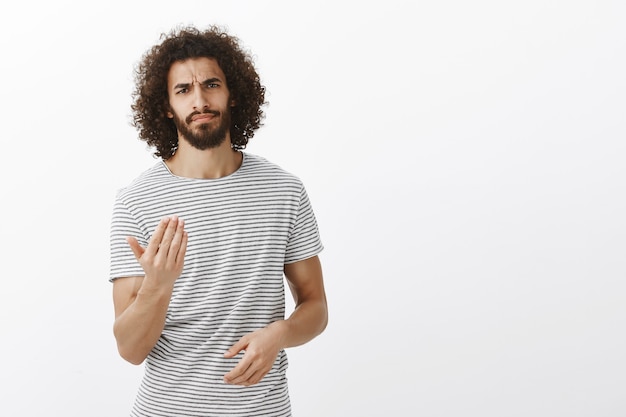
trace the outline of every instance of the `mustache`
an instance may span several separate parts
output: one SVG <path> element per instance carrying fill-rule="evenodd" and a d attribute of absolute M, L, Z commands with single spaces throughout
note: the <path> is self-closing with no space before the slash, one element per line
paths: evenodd
<path fill-rule="evenodd" d="M 192 122 L 192 118 L 197 115 L 202 114 L 211 114 L 215 116 L 219 116 L 221 114 L 219 111 L 215 110 L 205 109 L 205 110 L 201 112 L 195 111 L 188 115 L 185 120 L 186 123 L 189 124 Z"/>

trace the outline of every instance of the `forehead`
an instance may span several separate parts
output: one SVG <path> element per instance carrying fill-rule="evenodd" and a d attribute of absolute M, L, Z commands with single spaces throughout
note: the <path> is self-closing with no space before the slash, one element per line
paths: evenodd
<path fill-rule="evenodd" d="M 194 81 L 201 82 L 210 79 L 216 78 L 224 82 L 226 81 L 224 74 L 216 60 L 212 58 L 202 57 L 198 58 L 194 58 L 181 61 L 177 61 L 172 64 L 168 73 L 168 87 L 171 87 L 177 84 L 184 83 L 193 83 Z"/>

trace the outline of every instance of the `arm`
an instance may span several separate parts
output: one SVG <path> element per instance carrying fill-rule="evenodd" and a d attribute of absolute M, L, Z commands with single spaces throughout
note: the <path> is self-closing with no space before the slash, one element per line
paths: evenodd
<path fill-rule="evenodd" d="M 244 336 L 225 353 L 225 357 L 233 357 L 239 352 L 245 349 L 245 354 L 235 368 L 224 376 L 225 383 L 244 385 L 251 385 L 259 382 L 270 370 L 280 350 L 304 344 L 311 340 L 321 333 L 326 328 L 328 317 L 327 304 L 323 281 L 322 268 L 318 257 L 315 256 L 305 260 L 285 265 L 284 272 L 296 304 L 293 312 L 288 319 L 274 322 L 264 328 Z"/>
<path fill-rule="evenodd" d="M 321 333 L 326 328 L 328 317 L 326 294 L 324 289 L 321 264 L 319 258 L 317 256 L 298 262 L 285 265 L 284 271 L 293 297 L 296 305 L 294 311 L 287 320 L 272 323 L 276 327 L 283 327 L 281 332 L 283 337 L 283 348 L 293 347 L 306 343 Z"/>
<path fill-rule="evenodd" d="M 158 340 L 164 327 L 166 315 L 175 281 L 181 275 L 187 243 L 187 237 L 182 220 L 173 217 L 164 219 L 158 225 L 147 247 L 141 247 L 135 238 L 128 237 L 128 242 L 135 256 L 144 270 L 145 277 L 129 277 L 115 279 L 113 286 L 113 297 L 115 313 L 115 320 L 113 329 L 120 355 L 132 364 L 141 364 Z"/>

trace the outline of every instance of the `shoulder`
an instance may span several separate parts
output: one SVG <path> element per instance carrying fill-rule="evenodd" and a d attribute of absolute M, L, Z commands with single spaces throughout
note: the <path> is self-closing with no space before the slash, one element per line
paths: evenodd
<path fill-rule="evenodd" d="M 294 174 L 286 170 L 279 165 L 261 156 L 254 154 L 244 153 L 244 163 L 242 167 L 242 174 L 248 176 L 262 178 L 278 182 L 285 182 L 300 185 L 302 185 L 300 178 Z"/>
<path fill-rule="evenodd" d="M 117 193 L 117 199 L 124 200 L 140 194 L 142 194 L 151 189 L 155 186 L 163 182 L 164 178 L 168 178 L 168 173 L 162 161 L 160 160 L 152 166 L 141 173 L 125 186 L 119 189 Z"/>

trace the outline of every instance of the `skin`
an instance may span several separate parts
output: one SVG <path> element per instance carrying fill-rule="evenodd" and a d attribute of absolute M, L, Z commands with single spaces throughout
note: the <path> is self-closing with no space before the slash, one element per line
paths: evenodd
<path fill-rule="evenodd" d="M 182 272 L 188 239 L 183 220 L 173 215 L 161 220 L 147 246 L 143 247 L 131 236 L 127 240 L 135 256 L 145 272 L 144 276 L 117 278 L 113 285 L 113 298 L 115 314 L 114 333 L 120 355 L 133 364 L 141 364 L 157 342 L 164 328 L 166 315 L 175 282 Z M 269 372 L 280 350 L 306 343 L 321 333 L 326 328 L 328 311 L 320 259 L 315 256 L 298 262 L 284 265 L 284 273 L 295 301 L 295 309 L 287 319 L 277 321 L 244 336 L 224 353 L 224 357 L 231 358 L 241 352 L 245 352 L 236 366 L 224 375 L 224 383 L 246 386 L 256 384 Z M 216 127 L 222 116 L 201 113 L 206 109 L 219 111 L 223 115 L 233 106 L 224 74 L 215 60 L 208 58 L 198 58 L 174 63 L 168 73 L 169 109 L 166 117 L 182 120 L 195 112 L 201 112 L 200 116 L 194 117 L 187 127 L 194 130 Z M 195 148 L 179 133 L 179 149 L 166 163 L 174 175 L 192 178 L 219 178 L 235 172 L 242 164 L 242 154 L 231 149 L 230 135 L 227 130 L 225 140 L 218 146 L 202 150 Z"/>

